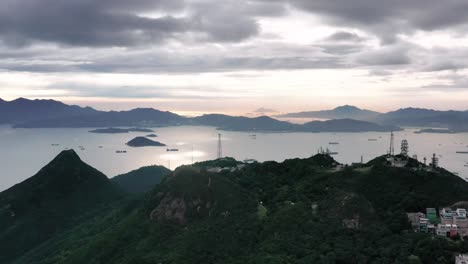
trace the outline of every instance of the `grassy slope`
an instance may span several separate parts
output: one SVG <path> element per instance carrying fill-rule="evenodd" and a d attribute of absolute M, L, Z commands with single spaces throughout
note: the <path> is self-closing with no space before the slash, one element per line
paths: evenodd
<path fill-rule="evenodd" d="M 168 176 L 171 172 L 170 170 L 162 166 L 147 166 L 130 172 L 125 174 L 119 175 L 111 179 L 111 181 L 119 185 L 124 191 L 131 193 L 142 193 L 150 191 L 152 189 L 164 179 L 164 177 Z"/>

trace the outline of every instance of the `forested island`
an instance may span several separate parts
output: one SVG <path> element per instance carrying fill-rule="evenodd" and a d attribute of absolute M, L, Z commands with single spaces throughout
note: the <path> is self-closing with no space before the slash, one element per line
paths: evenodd
<path fill-rule="evenodd" d="M 154 132 L 154 130 L 145 128 L 106 128 L 102 129 L 97 129 L 89 131 L 91 133 L 110 134 L 116 134 L 134 132 Z"/>
<path fill-rule="evenodd" d="M 145 137 L 136 137 L 125 144 L 131 147 L 157 147 L 166 146 L 166 145 L 157 141 L 154 141 L 149 139 Z"/>

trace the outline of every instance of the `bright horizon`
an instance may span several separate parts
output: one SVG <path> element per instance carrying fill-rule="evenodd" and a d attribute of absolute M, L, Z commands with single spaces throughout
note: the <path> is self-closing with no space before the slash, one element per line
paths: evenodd
<path fill-rule="evenodd" d="M 110 1 L 100 4 L 89 1 L 59 3 L 55 0 L 38 1 L 8 0 L 0 5 L 0 98 L 10 100 L 20 97 L 35 99 L 55 99 L 66 103 L 92 107 L 102 110 L 126 110 L 137 107 L 148 107 L 180 113 L 220 113 L 245 114 L 262 107 L 274 110 L 281 113 L 330 109 L 346 104 L 380 112 L 385 112 L 408 107 L 426 108 L 442 110 L 467 110 L 468 86 L 468 19 L 464 11 L 467 4 L 454 0 L 446 1 L 441 7 L 438 1 L 389 1 L 389 6 L 370 0 L 349 1 L 259 0 L 229 0 L 221 2 L 211 0 L 143 1 L 134 2 Z M 82 19 L 76 9 L 88 14 L 86 21 Z M 51 5 L 55 9 L 42 8 Z"/>
<path fill-rule="evenodd" d="M 32 100 L 54 100 L 62 102 L 69 105 L 77 105 L 83 107 L 91 107 L 97 110 L 104 111 L 125 111 L 137 108 L 152 108 L 157 110 L 173 112 L 180 115 L 189 117 L 193 116 L 197 116 L 205 114 L 221 114 L 247 116 L 259 116 L 261 115 L 274 116 L 282 114 L 312 111 L 332 110 L 338 107 L 347 106 L 352 106 L 357 107 L 363 110 L 369 110 L 381 113 L 385 113 L 398 110 L 402 108 L 421 108 L 442 111 L 450 110 L 461 111 L 468 111 L 465 109 L 453 109 L 449 108 L 445 109 L 440 109 L 410 106 L 380 111 L 373 109 L 365 108 L 358 105 L 346 104 L 331 106 L 327 108 L 306 109 L 294 111 L 278 111 L 277 109 L 269 108 L 261 106 L 256 109 L 246 109 L 246 111 L 223 111 L 214 109 L 210 111 L 183 111 L 167 109 L 158 107 L 158 103 L 151 102 L 151 100 L 143 101 L 134 101 L 130 103 L 126 101 L 93 101 L 91 100 L 87 101 L 77 100 L 75 101 L 61 100 L 54 98 L 33 98 L 19 97 L 14 99 L 2 98 L 1 99 L 7 101 L 12 101 L 21 98 Z M 304 119 L 311 119 L 309 118 L 301 118 Z"/>

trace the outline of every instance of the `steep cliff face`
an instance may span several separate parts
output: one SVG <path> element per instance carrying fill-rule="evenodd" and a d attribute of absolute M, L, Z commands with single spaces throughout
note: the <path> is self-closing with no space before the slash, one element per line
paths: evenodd
<path fill-rule="evenodd" d="M 164 220 L 169 221 L 174 221 L 182 225 L 186 224 L 186 219 L 185 214 L 187 209 L 187 205 L 184 198 L 180 198 L 174 197 L 170 194 L 161 194 L 163 197 L 160 202 L 158 206 L 151 212 L 150 216 L 151 220 L 164 221 Z"/>
<path fill-rule="evenodd" d="M 169 221 L 184 225 L 192 221 L 208 217 L 226 217 L 239 210 L 246 204 L 254 205 L 255 201 L 251 200 L 247 194 L 237 185 L 229 181 L 224 177 L 219 175 L 200 171 L 200 169 L 191 167 L 183 167 L 177 170 L 155 189 L 148 205 L 150 218 L 155 221 Z"/>

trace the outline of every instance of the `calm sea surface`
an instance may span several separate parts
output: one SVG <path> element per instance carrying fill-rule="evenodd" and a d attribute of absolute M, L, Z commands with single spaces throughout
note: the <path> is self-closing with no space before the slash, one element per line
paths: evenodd
<path fill-rule="evenodd" d="M 56 156 L 61 151 L 67 148 L 73 148 L 84 161 L 111 177 L 148 165 L 157 164 L 173 169 L 181 165 L 199 161 L 215 159 L 217 151 L 217 136 L 219 131 L 210 127 L 181 127 L 159 128 L 155 132 L 159 137 L 154 139 L 166 144 L 171 148 L 179 148 L 180 152 L 167 152 L 165 147 L 130 148 L 124 144 L 137 136 L 144 136 L 150 133 L 108 134 L 90 134 L 87 129 L 14 129 L 7 126 L 0 126 L 0 191 L 20 182 L 33 175 Z M 240 160 L 249 159 L 282 161 L 289 158 L 305 158 L 315 154 L 320 146 L 340 153 L 334 157 L 341 163 L 359 162 L 362 154 L 365 162 L 375 157 L 386 153 L 389 146 L 390 137 L 389 133 L 257 133 L 254 140 L 250 133 L 221 131 L 223 154 Z M 420 161 L 425 157 L 430 158 L 434 152 L 440 159 L 440 165 L 450 171 L 458 173 L 460 177 L 468 177 L 468 167 L 464 167 L 468 160 L 468 154 L 456 154 L 456 151 L 468 151 L 468 133 L 458 134 L 414 134 L 415 129 L 408 129 L 395 133 L 395 149 L 399 152 L 401 139 L 408 139 L 410 147 L 410 155 L 417 154 Z M 117 154 L 116 150 L 127 150 L 128 154 Z M 329 145 L 329 142 L 339 142 L 339 145 Z M 54 147 L 50 144 L 61 144 Z M 84 151 L 78 147 L 83 145 Z M 368 141 L 374 138 L 378 141 Z"/>

